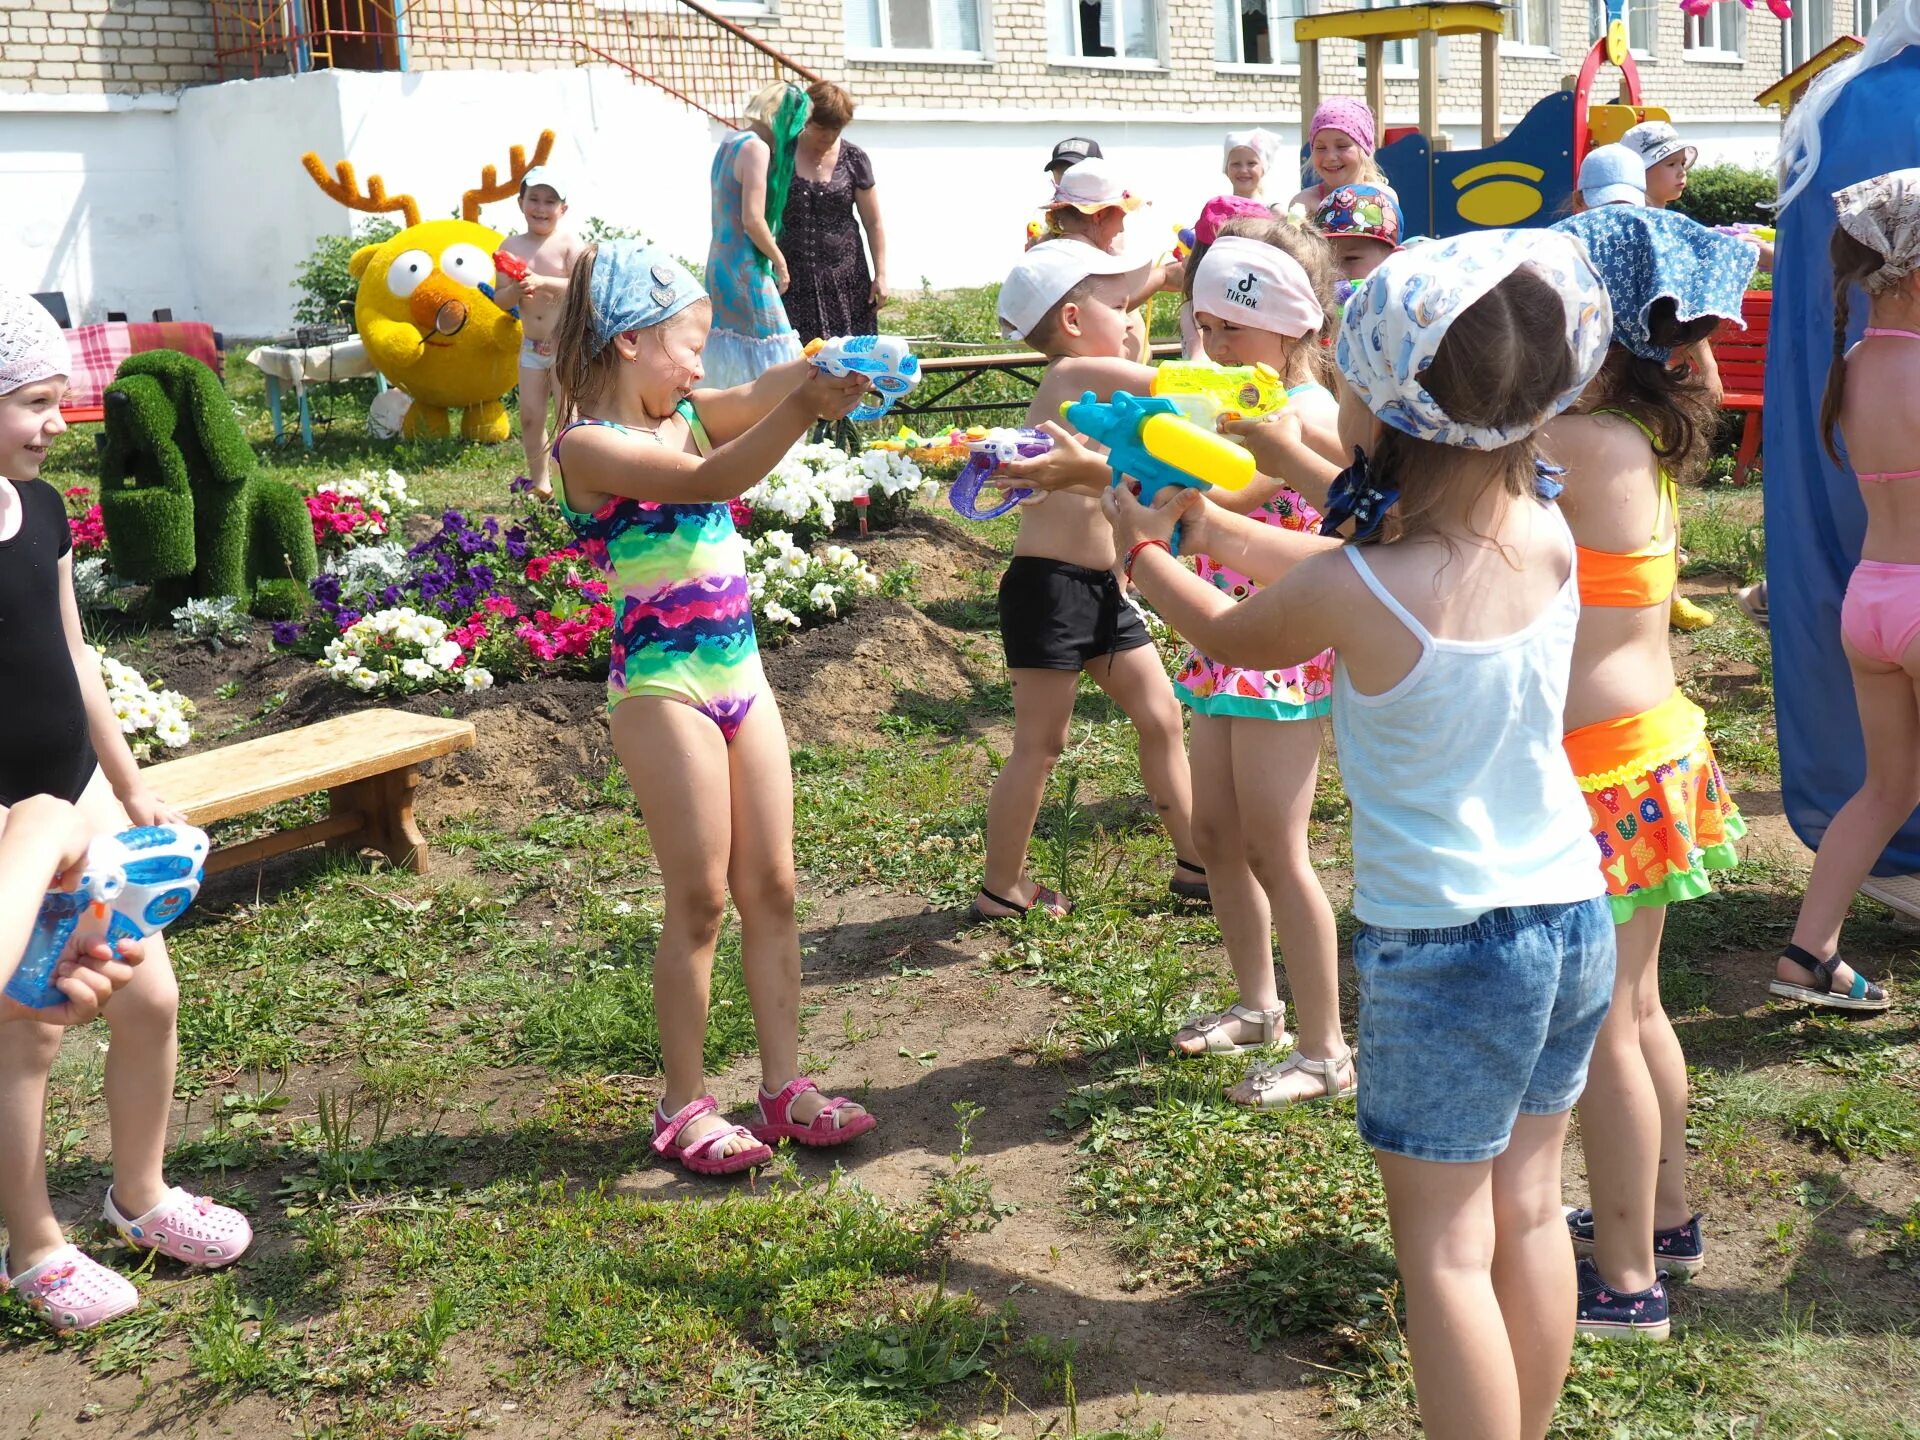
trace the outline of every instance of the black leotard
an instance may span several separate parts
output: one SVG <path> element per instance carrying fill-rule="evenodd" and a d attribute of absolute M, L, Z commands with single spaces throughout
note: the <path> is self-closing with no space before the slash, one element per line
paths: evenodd
<path fill-rule="evenodd" d="M 71 533 L 61 496 L 43 481 L 0 481 L 14 486 L 24 509 L 21 528 L 10 540 L 0 540 L 0 803 L 9 806 L 31 795 L 45 792 L 76 802 L 91 779 L 96 764 L 79 682 L 61 623 L 59 560 L 72 550 Z"/>

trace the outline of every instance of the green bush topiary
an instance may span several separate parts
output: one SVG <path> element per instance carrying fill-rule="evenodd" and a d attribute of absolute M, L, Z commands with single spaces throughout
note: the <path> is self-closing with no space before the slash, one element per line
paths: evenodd
<path fill-rule="evenodd" d="M 294 602 L 278 592 L 303 587 L 317 572 L 318 562 L 304 497 L 290 485 L 256 476 L 254 456 L 218 378 L 203 363 L 179 352 L 158 350 L 129 357 L 106 390 L 100 502 L 112 569 L 126 579 L 151 585 L 154 606 L 164 613 L 192 598 L 235 595 L 258 613 L 283 612 Z"/>
<path fill-rule="evenodd" d="M 1689 172 L 1687 188 L 1671 207 L 1709 226 L 1743 223 L 1770 226 L 1774 223 L 1774 211 L 1769 207 L 1777 197 L 1776 179 L 1771 171 L 1728 164 L 1699 166 Z"/>

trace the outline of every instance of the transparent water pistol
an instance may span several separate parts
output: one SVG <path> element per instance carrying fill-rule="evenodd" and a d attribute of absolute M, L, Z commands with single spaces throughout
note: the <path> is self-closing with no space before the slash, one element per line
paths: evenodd
<path fill-rule="evenodd" d="M 916 387 L 921 377 L 919 359 L 912 354 L 907 341 L 898 337 L 866 335 L 811 341 L 803 353 L 811 363 L 836 377 L 857 373 L 867 378 L 872 392 L 878 397 L 878 403 L 865 402 L 849 414 L 853 421 L 873 420 L 886 414 L 897 400 Z"/>
<path fill-rule="evenodd" d="M 970 520 L 985 521 L 1006 513 L 1035 492 L 1025 487 L 1007 491 L 996 505 L 981 508 L 978 498 L 987 479 L 1009 461 L 1036 457 L 1051 452 L 1053 439 L 1041 430 L 1024 428 L 996 428 L 979 436 L 967 436 L 968 460 L 949 488 L 949 502 L 957 513 Z"/>

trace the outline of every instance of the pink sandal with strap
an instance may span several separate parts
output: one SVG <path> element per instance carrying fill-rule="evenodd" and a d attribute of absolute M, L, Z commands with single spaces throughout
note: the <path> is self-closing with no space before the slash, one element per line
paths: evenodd
<path fill-rule="evenodd" d="M 690 1103 L 669 1119 L 657 1105 L 653 1120 L 652 1148 L 663 1157 L 675 1161 L 692 1173 L 713 1176 L 731 1175 L 768 1163 L 774 1156 L 766 1144 L 757 1143 L 730 1154 L 721 1153 L 721 1147 L 734 1138 L 755 1139 L 753 1133 L 739 1124 L 729 1125 L 683 1145 L 676 1143 L 684 1128 L 697 1118 L 718 1111 L 718 1103 L 713 1096 L 704 1096 Z"/>
<path fill-rule="evenodd" d="M 809 1123 L 801 1124 L 791 1118 L 792 1103 L 800 1094 L 820 1089 L 812 1077 L 798 1076 L 772 1097 L 762 1088 L 757 1096 L 762 1121 L 749 1127 L 757 1138 L 772 1143 L 786 1138 L 807 1146 L 822 1148 L 844 1144 L 874 1129 L 878 1119 L 869 1113 L 846 1114 L 854 1102 L 842 1096 L 829 1099 Z"/>

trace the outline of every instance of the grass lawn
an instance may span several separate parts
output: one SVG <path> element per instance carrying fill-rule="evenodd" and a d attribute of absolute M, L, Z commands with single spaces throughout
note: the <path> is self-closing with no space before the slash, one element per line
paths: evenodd
<path fill-rule="evenodd" d="M 877 1136 L 838 1155 L 786 1154 L 753 1185 L 697 1182 L 651 1161 L 646 1118 L 660 1091 L 650 976 L 661 898 L 649 847 L 592 701 L 557 686 L 505 686 L 468 711 L 482 737 L 469 765 L 445 764 L 422 793 L 437 864 L 428 878 L 308 853 L 217 879 L 173 937 L 184 1002 L 171 1179 L 248 1209 L 261 1240 L 231 1272 L 211 1276 L 135 1259 L 94 1234 L 95 1252 L 132 1274 L 147 1303 L 94 1336 L 57 1341 L 14 1301 L 0 1301 L 5 1433 L 18 1436 L 587 1437 L 1399 1436 L 1416 1434 L 1383 1196 L 1348 1105 L 1260 1117 L 1219 1098 L 1233 1064 L 1168 1061 L 1166 1037 L 1182 1016 L 1230 997 L 1215 923 L 1165 894 L 1170 854 L 1140 790 L 1130 728 L 1089 690 L 1034 841 L 1034 873 L 1077 899 L 1070 919 L 968 927 L 959 911 L 979 878 L 987 787 L 1011 737 L 991 596 L 1011 528 L 951 526 L 928 515 L 915 531 L 921 582 L 912 606 L 888 602 L 774 654 L 768 663 L 793 739 L 806 970 L 803 1062 L 883 1117 Z M 1753 833 L 1727 886 L 1671 914 L 1662 983 L 1695 1075 L 1690 1140 L 1695 1204 L 1708 1213 L 1709 1268 L 1676 1298 L 1676 1339 L 1663 1347 L 1581 1342 L 1553 1434 L 1565 1440 L 1920 1437 L 1920 932 L 1861 901 L 1847 936 L 1851 955 L 1900 997 L 1889 1016 L 1849 1023 L 1769 1005 L 1764 982 L 1795 913 L 1808 859 L 1780 818 L 1768 651 L 1729 593 L 1758 570 L 1759 489 L 1712 485 L 1684 497 L 1689 586 L 1721 621 L 1675 643 L 1684 686 L 1702 702 Z M 235 359 L 228 386 L 267 467 L 301 479 L 391 464 L 433 505 L 503 509 L 519 451 L 375 444 L 355 436 L 369 386 L 342 396 L 315 452 L 270 447 L 258 374 Z M 48 1163 L 59 1212 L 87 1234 L 108 1175 L 101 1031 L 70 1034 L 49 1095 Z M 723 1107 L 742 1111 L 754 1085 L 751 1022 L 731 929 L 716 968 L 708 1058 Z M 1315 810 L 1314 856 L 1338 909 L 1350 893 L 1346 800 L 1329 765 Z M 893 328 L 927 334 L 954 312 L 977 329 L 986 305 L 966 294 L 900 307 Z M 280 690 L 236 679 L 233 695 L 193 694 L 273 729 Z M 88 484 L 92 442 L 83 431 L 61 441 L 49 479 Z M 143 641 L 141 665 L 164 674 L 177 643 L 163 631 Z M 1568 1200 L 1585 1195 L 1577 1145 L 1568 1159 Z"/>

